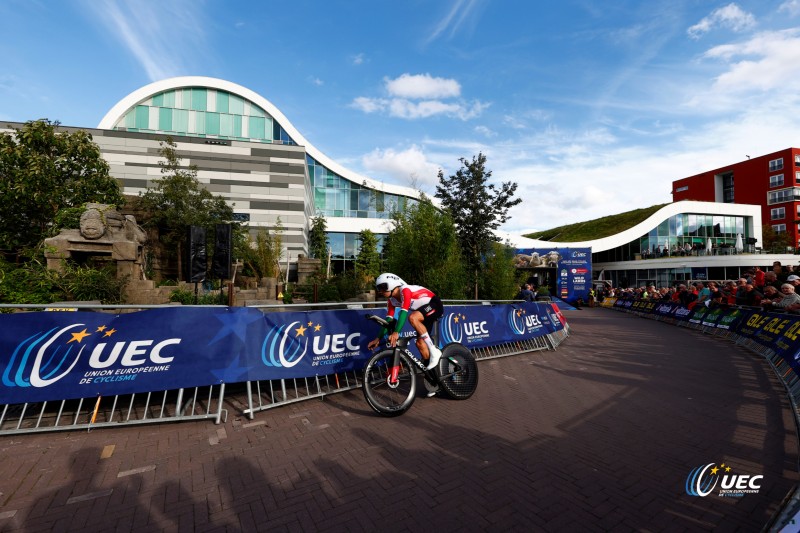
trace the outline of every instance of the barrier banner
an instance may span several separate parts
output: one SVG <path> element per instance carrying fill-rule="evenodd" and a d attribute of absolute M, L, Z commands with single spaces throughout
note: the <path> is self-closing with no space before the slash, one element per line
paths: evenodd
<path fill-rule="evenodd" d="M 37 312 L 0 315 L 0 404 L 7 404 L 126 394 L 257 380 L 302 378 L 361 369 L 370 353 L 365 346 L 378 335 L 380 327 L 364 318 L 369 313 L 384 315 L 381 309 L 265 313 L 253 308 L 225 307 L 212 308 L 170 307 L 117 315 L 95 312 Z M 439 323 L 441 343 L 460 342 L 471 349 L 541 336 L 563 328 L 563 319 L 550 303 L 526 303 L 518 306 L 447 306 Z M 407 323 L 403 334 L 411 336 L 412 328 Z"/>
<path fill-rule="evenodd" d="M 771 350 L 782 357 L 791 367 L 796 374 L 800 374 L 800 316 L 769 312 L 756 309 L 733 307 L 723 307 L 709 308 L 704 305 L 696 305 L 691 310 L 678 304 L 665 302 L 656 306 L 653 314 L 668 314 L 671 306 L 673 318 L 701 326 L 730 331 Z M 650 308 L 641 301 L 638 306 L 633 303 L 629 306 L 621 305 L 618 299 L 614 308 L 638 312 Z"/>

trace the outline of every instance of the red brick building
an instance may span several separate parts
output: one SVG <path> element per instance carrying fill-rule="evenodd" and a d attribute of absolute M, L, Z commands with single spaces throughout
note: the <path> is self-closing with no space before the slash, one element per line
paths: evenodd
<path fill-rule="evenodd" d="M 760 205 L 762 209 L 762 220 L 764 225 L 771 225 L 776 232 L 788 232 L 796 246 L 800 243 L 800 236 L 798 229 L 800 202 L 800 148 L 788 148 L 777 152 L 756 157 L 689 177 L 674 181 L 672 189 L 673 201 L 686 200 L 695 200 L 713 202 Z"/>

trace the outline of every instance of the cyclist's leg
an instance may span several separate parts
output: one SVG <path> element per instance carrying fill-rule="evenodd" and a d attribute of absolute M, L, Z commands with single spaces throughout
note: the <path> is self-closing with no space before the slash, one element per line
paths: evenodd
<path fill-rule="evenodd" d="M 416 345 L 423 359 L 428 360 L 430 355 L 427 344 L 424 339 L 427 334 L 428 336 L 428 331 L 424 323 L 425 316 L 418 310 L 415 310 L 408 314 L 408 321 L 412 326 L 416 333 Z"/>
<path fill-rule="evenodd" d="M 417 345 L 424 359 L 428 359 L 431 349 L 440 355 L 441 353 L 432 340 L 429 333 L 434 330 L 436 321 L 443 315 L 443 306 L 441 301 L 438 296 L 434 296 L 429 303 L 421 307 L 417 310 L 420 316 L 416 319 L 421 322 L 418 326 L 414 326 L 418 333 Z"/>

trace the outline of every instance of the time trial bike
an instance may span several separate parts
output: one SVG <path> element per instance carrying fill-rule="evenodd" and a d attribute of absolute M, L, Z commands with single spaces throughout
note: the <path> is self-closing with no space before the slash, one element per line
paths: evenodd
<path fill-rule="evenodd" d="M 441 393 L 454 400 L 465 400 L 472 396 L 476 389 L 478 381 L 478 370 L 476 361 L 469 349 L 459 343 L 450 343 L 442 348 L 442 356 L 438 365 L 430 371 L 422 359 L 415 356 L 408 348 L 408 344 L 412 337 L 403 337 L 397 340 L 396 346 L 380 349 L 369 359 L 364 370 L 363 389 L 365 399 L 372 409 L 382 416 L 391 417 L 401 415 L 411 407 L 416 397 L 418 380 L 421 375 L 429 396 Z M 388 330 L 392 329 L 390 322 L 376 315 L 367 315 L 367 319 L 374 321 Z M 438 345 L 438 327 L 434 327 L 431 333 L 434 344 Z"/>

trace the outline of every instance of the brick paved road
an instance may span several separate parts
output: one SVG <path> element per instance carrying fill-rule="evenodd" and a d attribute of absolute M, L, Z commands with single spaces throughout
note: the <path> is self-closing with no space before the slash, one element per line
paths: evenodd
<path fill-rule="evenodd" d="M 257 414 L 254 421 L 232 414 L 225 425 L 195 422 L 77 432 L 4 437 L 0 442 L 0 531 L 484 531 L 698 531 L 759 531 L 797 480 L 798 443 L 790 408 L 770 368 L 758 356 L 695 332 L 602 309 L 569 312 L 574 334 L 555 352 L 535 353 L 480 362 L 481 380 L 476 396 L 465 402 L 420 398 L 405 416 L 389 420 L 372 415 L 358 390 Z M 684 485 L 691 468 L 713 462 L 729 465 L 735 473 L 765 475 L 760 493 L 737 498 L 686 496 Z"/>

